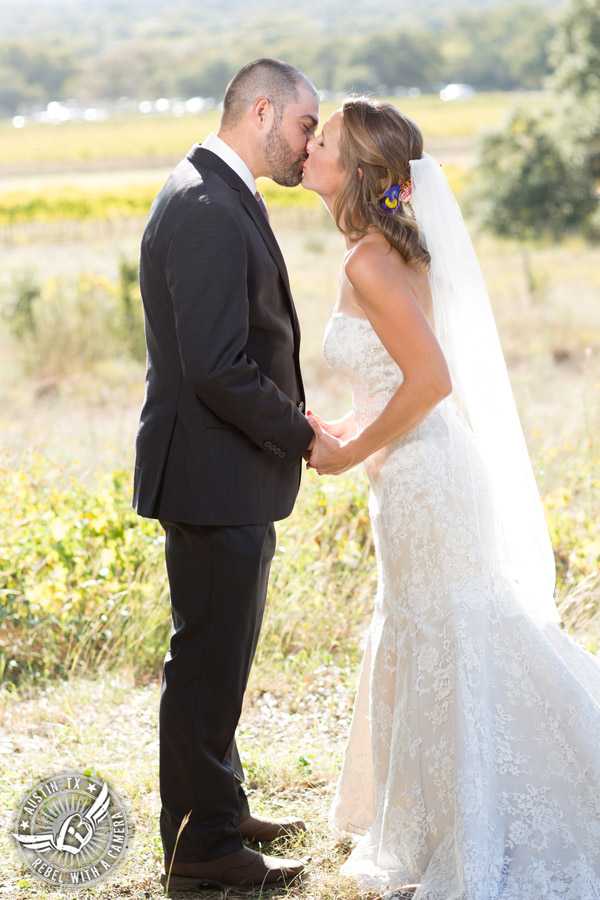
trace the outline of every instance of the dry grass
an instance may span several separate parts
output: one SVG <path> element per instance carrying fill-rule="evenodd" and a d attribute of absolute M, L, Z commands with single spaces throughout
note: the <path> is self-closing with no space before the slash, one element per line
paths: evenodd
<path fill-rule="evenodd" d="M 42 900 L 73 895 L 49 890 L 21 867 L 8 834 L 8 822 L 19 801 L 42 775 L 93 766 L 119 790 L 136 829 L 126 861 L 114 878 L 78 896 L 153 900 L 164 895 L 158 879 L 163 865 L 158 823 L 159 808 L 157 715 L 159 690 L 155 683 L 137 687 L 124 673 L 94 681 L 71 680 L 43 691 L 0 694 L 0 803 L 6 822 L 0 833 L 0 851 L 6 861 L 0 891 L 0 896 L 16 900 Z M 269 892 L 272 899 L 284 897 L 354 900 L 363 895 L 338 876 L 338 870 L 349 849 L 349 842 L 337 843 L 327 830 L 327 816 L 337 765 L 343 750 L 354 688 L 353 675 L 332 666 L 318 673 L 302 698 L 301 708 L 291 709 L 284 693 L 261 693 L 251 684 L 241 724 L 239 741 L 246 772 L 251 807 L 258 812 L 276 815 L 294 812 L 304 817 L 309 827 L 307 834 L 266 847 L 264 851 L 306 860 L 308 873 L 301 887 Z M 208 900 L 222 896 L 217 892 L 202 892 Z"/>
<path fill-rule="evenodd" d="M 595 452 L 592 446 L 582 451 L 584 442 L 591 442 L 597 453 L 600 427 L 600 249 L 574 239 L 559 246 L 525 247 L 486 240 L 479 241 L 478 249 L 493 305 L 512 383 L 529 449 L 535 460 L 543 447 L 565 448 L 561 452 Z M 547 481 L 540 484 L 542 491 L 550 486 Z"/>
<path fill-rule="evenodd" d="M 17 130 L 8 122 L 0 123 L 0 160 L 5 175 L 79 170 L 94 171 L 141 166 L 148 163 L 161 166 L 171 165 L 193 144 L 218 127 L 220 115 L 217 110 L 182 117 L 132 116 L 114 117 L 103 123 L 64 123 L 59 126 L 32 124 Z M 517 96 L 520 103 L 536 107 L 550 100 L 539 94 L 484 93 L 469 100 L 444 103 L 437 94 L 425 95 L 418 98 L 392 98 L 392 102 L 418 121 L 427 139 L 472 137 L 483 128 L 501 124 Z M 339 105 L 339 100 L 321 103 L 320 116 L 323 122 Z"/>

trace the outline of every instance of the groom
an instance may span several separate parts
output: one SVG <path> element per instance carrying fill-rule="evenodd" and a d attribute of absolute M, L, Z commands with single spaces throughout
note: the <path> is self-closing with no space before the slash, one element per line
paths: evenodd
<path fill-rule="evenodd" d="M 136 441 L 134 507 L 140 515 L 158 518 L 164 526 L 173 623 L 170 647 L 165 659 L 160 711 L 161 834 L 168 873 L 182 819 L 192 811 L 178 841 L 170 882 L 171 889 L 285 884 L 301 872 L 301 863 L 261 855 L 244 846 L 243 840 L 268 841 L 305 827 L 300 820 L 269 820 L 252 816 L 242 787 L 243 775 L 234 736 L 263 617 L 269 569 L 275 546 L 274 521 L 290 515 L 299 486 L 302 457 L 314 446 L 315 436 L 304 415 L 304 395 L 299 363 L 299 329 L 283 259 L 254 179 L 264 175 L 287 187 L 299 184 L 307 145 L 318 123 L 318 98 L 314 87 L 300 72 L 279 60 L 259 59 L 242 68 L 228 85 L 219 133 L 194 146 L 172 174 L 154 202 L 142 240 L 140 270 L 148 355 L 145 398 Z"/>

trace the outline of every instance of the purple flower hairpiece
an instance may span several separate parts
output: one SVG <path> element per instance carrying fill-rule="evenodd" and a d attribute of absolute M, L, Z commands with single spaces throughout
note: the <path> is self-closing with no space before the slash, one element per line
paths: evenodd
<path fill-rule="evenodd" d="M 381 200 L 381 208 L 385 211 L 395 215 L 398 210 L 400 202 L 407 202 L 412 195 L 412 184 L 410 178 L 405 181 L 401 180 L 386 191 L 385 190 L 384 199 Z"/>

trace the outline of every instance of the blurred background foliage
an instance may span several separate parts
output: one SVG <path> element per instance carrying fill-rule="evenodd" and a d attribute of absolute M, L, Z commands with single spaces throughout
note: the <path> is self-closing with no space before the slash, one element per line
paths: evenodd
<path fill-rule="evenodd" d="M 471 195 L 472 205 L 484 227 L 498 235 L 522 239 L 545 237 L 558 240 L 567 234 L 580 231 L 593 240 L 600 238 L 600 219 L 598 199 L 600 176 L 600 0 L 572 0 L 559 21 L 548 51 L 553 73 L 547 82 L 552 102 L 539 111 L 517 106 L 502 129 L 495 129 L 483 137 Z"/>
<path fill-rule="evenodd" d="M 320 91 L 376 90 L 387 94 L 399 89 L 435 90 L 447 82 L 466 82 L 481 90 L 540 89 L 550 71 L 549 51 L 556 28 L 558 4 L 549 2 L 506 3 L 474 2 L 466 12 L 459 0 L 432 0 L 416 5 L 385 0 L 373 5 L 351 0 L 342 6 L 333 0 L 320 3 L 318 15 L 301 13 L 274 1 L 245 5 L 236 0 L 216 3 L 152 2 L 95 0 L 84 6 L 74 0 L 56 0 L 52 3 L 23 0 L 18 17 L 10 14 L 7 0 L 0 0 L 4 34 L 0 43 L 0 111 L 11 116 L 24 105 L 73 96 L 89 102 L 101 99 L 190 96 L 221 98 L 231 75 L 249 59 L 267 55 L 282 58 L 307 72 Z"/>
<path fill-rule="evenodd" d="M 121 104 L 122 110 L 158 98 L 210 98 L 217 105 L 232 74 L 248 60 L 265 55 L 283 58 L 307 73 L 326 99 L 354 91 L 410 99 L 422 93 L 437 93 L 448 83 L 465 84 L 479 92 L 528 92 L 527 104 L 515 105 L 505 123 L 481 137 L 478 162 L 466 202 L 483 228 L 503 237 L 556 239 L 577 232 L 596 240 L 599 235 L 598 188 L 600 173 L 600 0 L 497 2 L 481 0 L 466 5 L 459 0 L 429 0 L 417 6 L 385 0 L 372 5 L 350 0 L 342 7 L 334 0 L 324 0 L 317 15 L 303 15 L 291 6 L 274 1 L 245 5 L 236 0 L 202 3 L 149 0 L 93 0 L 83 8 L 76 0 L 24 0 L 19 16 L 8 16 L 8 0 L 0 0 L 5 25 L 0 43 L 0 118 L 42 109 L 52 100 L 72 98 L 79 104 Z M 531 91 L 540 93 L 539 107 L 530 102 Z"/>

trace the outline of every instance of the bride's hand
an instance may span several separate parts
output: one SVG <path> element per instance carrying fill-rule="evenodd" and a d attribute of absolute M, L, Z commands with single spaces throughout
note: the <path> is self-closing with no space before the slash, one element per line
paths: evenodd
<path fill-rule="evenodd" d="M 312 410 L 308 408 L 307 413 L 307 417 L 315 419 L 323 431 L 325 431 L 343 441 L 350 439 L 356 432 L 356 426 L 354 418 L 354 412 L 351 411 L 341 418 L 328 422 L 324 420 Z"/>
<path fill-rule="evenodd" d="M 352 468 L 358 463 L 353 454 L 354 444 L 353 440 L 343 441 L 323 429 L 320 423 L 313 414 L 309 413 L 307 417 L 315 432 L 316 442 L 307 464 L 307 468 L 315 468 L 319 475 L 328 474 L 338 475 Z"/>

